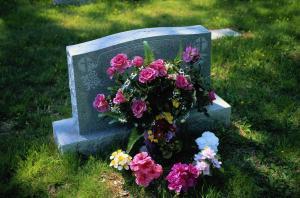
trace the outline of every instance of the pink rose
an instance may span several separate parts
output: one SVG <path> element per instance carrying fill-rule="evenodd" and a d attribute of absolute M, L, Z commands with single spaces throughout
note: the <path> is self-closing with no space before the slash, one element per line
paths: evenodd
<path fill-rule="evenodd" d="M 159 76 L 162 77 L 166 76 L 167 74 L 167 69 L 166 69 L 164 61 L 162 59 L 158 59 L 158 60 L 153 61 L 149 66 L 157 71 Z"/>
<path fill-rule="evenodd" d="M 156 78 L 158 73 L 155 69 L 149 68 L 144 68 L 146 69 L 142 69 L 139 74 L 139 82 L 144 83 L 150 82 Z"/>
<path fill-rule="evenodd" d="M 108 111 L 109 107 L 109 104 L 105 98 L 105 95 L 103 94 L 98 94 L 95 99 L 93 103 L 93 107 L 98 111 L 100 112 L 104 112 Z"/>
<path fill-rule="evenodd" d="M 216 99 L 215 92 L 214 91 L 210 91 L 208 94 L 208 95 L 210 102 L 212 102 Z"/>
<path fill-rule="evenodd" d="M 144 115 L 143 114 L 147 109 L 146 103 L 142 100 L 134 100 L 131 107 L 133 113 L 136 118 L 140 118 Z"/>
<path fill-rule="evenodd" d="M 190 84 L 186 77 L 182 74 L 178 74 L 180 75 L 177 75 L 176 82 L 176 86 L 179 88 L 187 90 L 191 90 L 193 87 L 191 83 Z"/>
<path fill-rule="evenodd" d="M 126 99 L 124 95 L 123 94 L 122 90 L 119 89 L 117 93 L 116 94 L 115 98 L 113 99 L 113 103 L 116 104 L 120 104 L 126 102 Z"/>
<path fill-rule="evenodd" d="M 122 73 L 128 68 L 131 66 L 130 61 L 131 60 L 128 60 L 127 56 L 128 55 L 120 53 L 122 54 L 117 54 L 116 56 L 111 59 L 110 64 L 111 62 L 111 67 L 113 67 L 117 72 Z"/>
<path fill-rule="evenodd" d="M 116 71 L 114 67 L 109 67 L 106 72 L 107 72 L 107 73 L 110 78 L 111 79 L 112 79 L 114 75 L 116 72 Z"/>
<path fill-rule="evenodd" d="M 144 61 L 144 59 L 143 58 L 139 56 L 135 56 L 133 60 L 132 59 L 132 64 L 136 67 L 141 67 L 143 65 Z"/>

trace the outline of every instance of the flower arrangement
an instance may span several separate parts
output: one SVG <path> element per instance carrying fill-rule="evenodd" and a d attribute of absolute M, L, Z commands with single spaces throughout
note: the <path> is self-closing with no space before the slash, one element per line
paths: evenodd
<path fill-rule="evenodd" d="M 177 159 L 183 148 L 184 143 L 183 133 L 180 127 L 188 117 L 191 109 L 196 108 L 206 114 L 206 106 L 212 103 L 215 98 L 215 93 L 205 84 L 199 70 L 201 55 L 198 49 L 191 46 L 186 47 L 184 51 L 181 46 L 176 58 L 172 61 L 160 59 L 155 59 L 152 51 L 147 42 L 144 42 L 144 47 L 145 53 L 144 57 L 135 56 L 131 61 L 127 55 L 122 53 L 118 54 L 111 59 L 110 65 L 107 69 L 107 74 L 110 79 L 114 80 L 114 85 L 108 88 L 110 94 L 105 96 L 103 93 L 97 95 L 93 103 L 93 107 L 99 112 L 100 117 L 108 117 L 111 119 L 110 123 L 118 122 L 127 124 L 132 130 L 130 135 L 126 152 L 121 150 L 112 153 L 110 166 L 120 170 L 131 170 L 136 179 L 136 183 L 141 186 L 147 187 L 152 181 L 160 178 L 164 171 L 162 165 L 155 162 L 158 161 L 163 164 L 165 171 L 169 165 L 171 170 L 165 178 L 168 182 L 168 186 L 169 190 L 179 193 L 188 190 L 188 188 L 195 186 L 200 175 L 211 175 L 211 166 L 218 169 L 222 166 L 217 155 L 219 140 L 212 132 L 204 132 L 201 137 L 197 138 L 195 142 L 198 146 L 199 151 L 194 157 L 193 163 L 188 164 L 177 162 L 172 165 L 168 163 Z M 136 155 L 132 158 L 129 154 L 142 141 L 144 145 Z"/>

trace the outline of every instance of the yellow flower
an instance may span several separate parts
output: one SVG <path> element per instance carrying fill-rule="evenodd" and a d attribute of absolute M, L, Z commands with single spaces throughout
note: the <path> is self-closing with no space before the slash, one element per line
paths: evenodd
<path fill-rule="evenodd" d="M 148 140 L 149 138 L 150 142 L 154 142 L 157 143 L 158 141 L 156 138 L 155 140 L 152 130 L 148 130 Z"/>
<path fill-rule="evenodd" d="M 129 169 L 129 163 L 131 162 L 132 158 L 132 157 L 127 154 L 123 151 L 122 150 L 118 150 L 114 152 L 113 152 L 111 156 L 110 157 L 111 161 L 110 166 L 111 166 L 119 170 L 122 170 L 123 168 L 127 170 Z"/>
<path fill-rule="evenodd" d="M 174 99 L 173 98 L 172 103 L 175 108 L 178 108 L 180 104 L 180 102 L 178 100 Z"/>
<path fill-rule="evenodd" d="M 173 122 L 173 118 L 174 118 L 170 112 L 163 112 L 163 116 L 169 123 L 170 124 L 174 123 Z"/>
<path fill-rule="evenodd" d="M 158 115 L 157 115 L 155 119 L 158 120 L 163 119 L 167 120 L 170 125 L 171 123 L 172 125 L 173 121 L 174 118 L 170 112 L 163 112 L 162 114 Z"/>

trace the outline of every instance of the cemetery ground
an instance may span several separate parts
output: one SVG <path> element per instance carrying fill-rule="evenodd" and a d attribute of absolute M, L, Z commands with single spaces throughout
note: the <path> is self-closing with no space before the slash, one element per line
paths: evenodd
<path fill-rule="evenodd" d="M 218 95 L 222 96 L 233 107 L 232 124 L 229 128 L 218 128 L 214 131 L 220 138 L 220 149 L 224 171 L 205 183 L 203 189 L 200 185 L 185 196 L 190 197 L 227 197 L 299 197 L 300 171 L 300 51 L 299 42 L 300 24 L 299 5 L 296 0 L 252 1 L 218 1 L 214 0 L 194 1 L 119 1 L 97 1 L 79 6 L 53 6 L 50 0 L 46 1 L 13 0 L 1 2 L 0 11 L 0 183 L 0 197 L 102 197 L 123 196 L 146 197 L 152 195 L 170 197 L 166 189 L 151 189 L 145 190 L 135 185 L 133 179 L 108 167 L 108 155 L 119 146 L 107 150 L 107 153 L 88 157 L 76 154 L 70 155 L 60 155 L 53 140 L 51 121 L 70 117 L 71 113 L 65 46 L 79 43 L 122 31 L 149 27 L 168 26 L 183 26 L 200 24 L 210 29 L 226 28 L 230 27 L 242 33 L 242 37 L 224 38 L 212 41 L 212 84 Z M 128 182 L 124 183 L 124 177 Z"/>

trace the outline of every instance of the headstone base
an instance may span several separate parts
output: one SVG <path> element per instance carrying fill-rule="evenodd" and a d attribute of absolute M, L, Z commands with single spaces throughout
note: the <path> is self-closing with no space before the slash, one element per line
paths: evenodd
<path fill-rule="evenodd" d="M 75 127 L 74 120 L 71 118 L 62 120 L 53 122 L 53 129 L 55 141 L 58 146 L 59 150 L 63 153 L 68 152 L 78 152 L 84 154 L 91 154 L 105 151 L 107 148 L 111 148 L 114 144 L 116 145 L 127 137 L 130 131 L 127 127 L 113 128 L 108 131 L 102 131 L 88 135 L 81 135 L 76 132 Z M 222 125 L 226 126 L 230 125 L 231 106 L 221 98 L 216 95 L 216 100 L 214 100 L 213 104 L 208 106 L 207 111 L 208 109 L 209 118 L 202 113 L 197 112 L 196 110 L 192 111 L 188 120 L 187 121 L 187 129 L 192 132 L 201 134 L 203 131 L 201 130 L 207 130 L 213 127 L 219 123 Z"/>
<path fill-rule="evenodd" d="M 93 154 L 101 152 L 105 152 L 109 148 L 111 148 L 114 144 L 116 145 L 123 141 L 128 135 L 130 131 L 128 128 L 124 127 L 117 128 L 113 128 L 110 130 L 104 131 L 100 131 L 96 133 L 81 135 L 76 132 L 74 121 L 71 117 L 70 119 L 65 119 L 53 122 L 53 128 L 54 138 L 59 150 L 63 153 L 70 152 L 77 152 L 88 155 L 89 154 Z"/>

